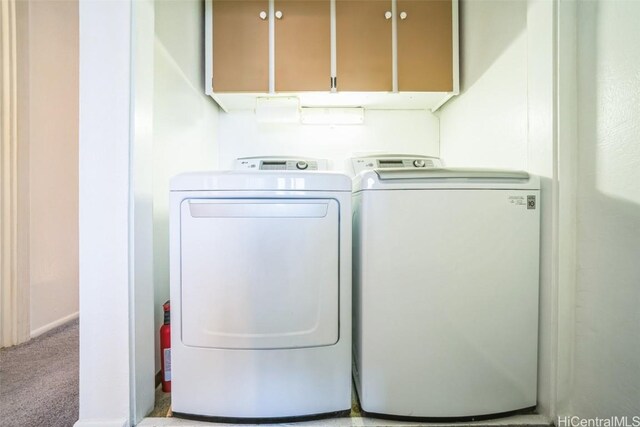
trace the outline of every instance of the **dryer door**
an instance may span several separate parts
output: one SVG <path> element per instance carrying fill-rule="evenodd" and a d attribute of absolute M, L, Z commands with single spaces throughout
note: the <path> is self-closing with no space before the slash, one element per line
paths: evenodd
<path fill-rule="evenodd" d="M 181 287 L 182 342 L 188 346 L 235 349 L 269 349 L 323 346 L 335 344 L 338 340 L 339 258 L 339 203 L 333 199 L 186 199 L 181 204 Z"/>

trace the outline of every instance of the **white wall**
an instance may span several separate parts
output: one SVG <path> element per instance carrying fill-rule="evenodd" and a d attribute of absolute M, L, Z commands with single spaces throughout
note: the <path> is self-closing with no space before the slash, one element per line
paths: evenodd
<path fill-rule="evenodd" d="M 203 16 L 201 2 L 188 0 L 171 2 L 80 2 L 80 297 L 81 321 L 80 330 L 80 419 L 75 426 L 122 426 L 135 424 L 152 407 L 154 385 L 153 342 L 158 336 L 159 322 L 153 322 L 153 312 L 169 295 L 163 295 L 162 283 L 168 283 L 166 267 L 168 260 L 166 206 L 169 175 L 184 169 L 196 169 L 216 162 L 215 135 L 217 109 L 213 101 L 204 95 L 202 72 Z M 148 268 L 150 239 L 154 244 L 153 273 Z M 151 277 L 161 286 L 149 293 L 148 285 Z"/>
<path fill-rule="evenodd" d="M 285 124 L 270 124 L 258 123 L 253 112 L 243 112 L 221 113 L 219 120 L 219 131 L 220 169 L 233 169 L 233 161 L 238 157 L 272 155 L 283 155 L 304 156 L 329 159 L 334 170 L 344 170 L 345 161 L 352 153 L 374 151 L 420 154 L 438 156 L 438 120 L 434 115 L 426 111 L 365 111 L 365 124 L 336 126 L 321 125 Z"/>
<path fill-rule="evenodd" d="M 541 175 L 546 194 L 542 242 L 539 410 L 548 415 L 589 417 L 634 416 L 640 412 L 639 315 L 640 283 L 640 143 L 640 82 L 637 71 L 640 67 L 640 49 L 637 43 L 637 23 L 640 18 L 640 3 L 632 1 L 563 2 L 557 10 L 552 2 L 529 0 L 523 9 L 521 3 L 463 1 L 461 5 L 462 93 L 438 112 L 441 122 L 441 155 L 450 164 L 524 168 Z M 493 32 L 519 23 L 526 16 L 524 33 L 515 32 L 512 41 L 497 56 L 492 47 L 508 37 Z M 554 59 L 554 13 L 560 11 L 559 54 Z M 578 107 L 577 145 L 573 125 Z M 577 66 L 573 61 L 576 40 L 578 45 Z M 562 85 L 554 95 L 554 79 Z M 577 258 L 577 272 L 569 271 Z M 571 86 L 577 75 L 578 88 Z M 572 18 L 577 3 L 577 19 Z"/>
<path fill-rule="evenodd" d="M 541 176 L 541 228 L 540 307 L 538 366 L 538 411 L 547 416 L 555 415 L 555 379 L 557 328 L 556 230 L 556 218 L 557 206 L 554 202 L 557 182 L 554 128 L 554 3 L 545 0 L 483 1 L 466 0 L 460 3 L 461 94 L 443 106 L 437 114 L 440 119 L 440 153 L 446 164 L 457 166 L 491 167 L 527 170 Z"/>
<path fill-rule="evenodd" d="M 129 238 L 130 222 L 130 165 L 131 49 L 132 45 L 131 22 L 131 3 L 123 1 L 83 1 L 79 3 L 80 65 L 79 202 L 80 359 L 79 386 L 79 420 L 75 426 L 125 426 L 131 417 L 131 364 L 130 305 L 131 301 L 129 276 L 130 254 Z"/>
<path fill-rule="evenodd" d="M 638 41 L 638 23 L 640 19 L 640 1 L 590 1 L 578 3 L 578 153 L 577 244 L 576 343 L 572 413 L 582 417 L 638 416 L 640 412 L 640 309 L 640 139 L 640 45 Z"/>
<path fill-rule="evenodd" d="M 214 101 L 204 94 L 204 3 L 197 0 L 161 0 L 155 2 L 155 54 L 153 124 L 153 155 L 154 169 L 153 173 L 154 255 L 156 370 L 160 370 L 159 357 L 158 331 L 163 321 L 162 304 L 169 299 L 169 257 L 168 226 L 169 180 L 171 176 L 186 171 L 214 169 L 218 166 L 216 139 L 218 109 Z"/>
<path fill-rule="evenodd" d="M 556 125 L 557 120 L 555 84 L 556 78 L 556 7 L 558 3 L 546 0 L 528 0 L 527 7 L 527 171 L 540 176 L 541 189 L 540 206 L 541 211 L 540 240 L 539 340 L 538 357 L 538 412 L 554 418 L 556 412 L 557 386 L 557 375 L 558 313 L 560 309 L 558 305 L 558 228 L 558 186 L 559 182 Z"/>
<path fill-rule="evenodd" d="M 460 5 L 460 62 L 461 94 L 448 102 L 437 114 L 440 119 L 440 153 L 446 164 L 452 166 L 499 167 L 517 169 L 527 169 L 527 0 L 506 1 L 500 0 L 466 1 L 461 0 Z"/>
<path fill-rule="evenodd" d="M 153 160 L 154 56 L 154 0 L 136 0 L 132 5 L 132 16 L 131 29 L 132 33 L 131 108 L 130 176 L 129 211 L 129 269 L 130 309 L 129 330 L 130 334 L 131 404 L 131 417 L 134 423 L 139 421 L 153 409 L 155 401 L 155 367 L 153 363 L 155 348 L 153 253 L 154 249 L 153 233 L 154 229 L 153 212 L 153 180 L 154 164 Z"/>
<path fill-rule="evenodd" d="M 28 38 L 28 74 L 19 76 L 28 80 L 28 98 L 21 97 L 20 102 L 28 103 L 28 139 L 29 155 L 29 265 L 30 287 L 30 322 L 31 336 L 36 336 L 76 316 L 78 312 L 78 45 L 78 2 L 74 0 L 59 1 L 32 1 L 28 3 L 28 34 L 19 34 Z"/>

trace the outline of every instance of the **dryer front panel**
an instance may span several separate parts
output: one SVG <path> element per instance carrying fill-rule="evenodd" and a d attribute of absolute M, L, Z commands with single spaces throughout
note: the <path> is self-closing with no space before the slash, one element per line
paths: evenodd
<path fill-rule="evenodd" d="M 181 205 L 181 339 L 186 346 L 233 349 L 276 349 L 334 345 L 339 340 L 339 203 L 333 199 L 229 199 L 185 199 Z"/>

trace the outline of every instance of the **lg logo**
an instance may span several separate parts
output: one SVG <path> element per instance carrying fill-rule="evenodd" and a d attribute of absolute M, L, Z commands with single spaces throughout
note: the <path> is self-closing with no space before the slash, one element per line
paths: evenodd
<path fill-rule="evenodd" d="M 535 209 L 536 207 L 536 196 L 534 195 L 528 195 L 527 198 L 527 209 Z"/>

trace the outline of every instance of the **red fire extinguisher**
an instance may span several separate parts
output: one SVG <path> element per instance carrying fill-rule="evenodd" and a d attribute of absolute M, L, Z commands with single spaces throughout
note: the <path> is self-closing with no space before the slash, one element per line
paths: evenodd
<path fill-rule="evenodd" d="M 164 323 L 160 329 L 160 339 L 161 361 L 162 389 L 163 392 L 171 392 L 171 356 L 170 311 L 170 301 L 168 301 L 163 305 L 164 315 Z"/>

